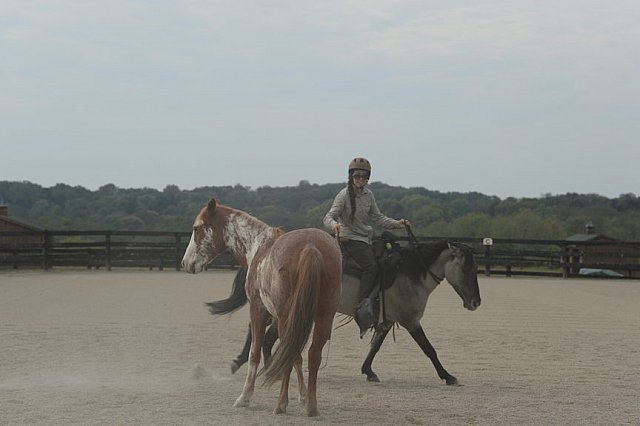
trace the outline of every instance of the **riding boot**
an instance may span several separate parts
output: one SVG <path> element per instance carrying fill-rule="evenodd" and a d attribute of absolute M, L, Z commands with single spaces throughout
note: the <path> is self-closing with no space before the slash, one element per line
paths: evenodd
<path fill-rule="evenodd" d="M 354 316 L 355 320 L 358 325 L 360 329 L 360 338 L 362 338 L 370 328 L 374 327 L 375 325 L 374 303 L 371 296 L 367 297 L 360 302 Z"/>

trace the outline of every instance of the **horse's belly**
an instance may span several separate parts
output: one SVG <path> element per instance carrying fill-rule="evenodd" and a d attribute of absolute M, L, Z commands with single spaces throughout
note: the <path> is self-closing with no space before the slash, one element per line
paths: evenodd
<path fill-rule="evenodd" d="M 259 288 L 259 294 L 262 302 L 268 312 L 275 318 L 279 317 L 276 306 L 283 306 L 283 300 L 287 297 L 286 292 L 283 286 L 283 277 L 278 269 L 274 265 L 268 257 L 259 262 L 257 269 L 256 278 Z"/>
<path fill-rule="evenodd" d="M 359 302 L 358 297 L 360 281 L 348 275 L 343 275 L 342 288 L 342 293 L 340 303 L 338 308 L 338 312 L 344 314 L 349 315 L 353 315 Z"/>

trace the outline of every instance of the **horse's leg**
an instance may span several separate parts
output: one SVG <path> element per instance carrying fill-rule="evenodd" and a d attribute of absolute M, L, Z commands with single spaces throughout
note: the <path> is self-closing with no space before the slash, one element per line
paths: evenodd
<path fill-rule="evenodd" d="M 264 368 L 268 368 L 267 367 L 271 359 L 272 349 L 275 343 L 278 338 L 278 331 L 277 322 L 273 321 L 266 331 L 265 336 L 263 347 L 264 364 Z"/>
<path fill-rule="evenodd" d="M 445 380 L 447 385 L 458 385 L 458 380 L 444 369 L 438 358 L 436 351 L 429 341 L 422 328 L 423 327 L 419 327 L 409 333 L 418 344 L 425 354 L 429 357 L 435 368 L 439 377 L 443 380 Z"/>
<path fill-rule="evenodd" d="M 372 363 L 374 358 L 379 350 L 387 335 L 393 326 L 394 323 L 386 322 L 380 324 L 376 327 L 374 335 L 370 346 L 370 350 L 361 368 L 361 373 L 367 375 L 367 381 L 374 382 L 380 382 L 379 377 L 372 371 Z"/>
<path fill-rule="evenodd" d="M 294 367 L 296 371 L 298 382 L 299 401 L 303 402 L 305 398 L 307 393 L 307 389 L 305 385 L 304 377 L 302 367 L 302 358 L 300 355 L 294 364 Z"/>
<path fill-rule="evenodd" d="M 232 361 L 231 366 L 231 371 L 233 375 L 243 364 L 247 362 L 251 345 L 252 338 L 251 331 L 251 326 L 249 325 L 248 331 L 244 346 L 240 354 Z"/>
<path fill-rule="evenodd" d="M 290 380 L 291 371 L 294 365 L 291 365 L 284 373 L 281 379 L 281 386 L 277 404 L 273 412 L 275 414 L 281 414 L 286 413 L 289 400 L 288 391 Z M 266 347 L 269 346 L 268 353 L 269 359 L 271 356 L 271 348 L 277 338 L 278 323 L 274 320 L 273 322 L 265 334 L 265 345 L 263 349 L 265 352 L 265 367 L 266 369 L 267 355 Z M 284 330 L 284 321 L 280 321 L 279 327 Z M 301 363 L 301 357 L 300 354 L 294 363 L 295 365 L 299 359 Z M 272 332 L 275 328 L 276 333 Z"/>
<path fill-rule="evenodd" d="M 320 316 L 315 322 L 312 341 L 308 353 L 308 388 L 305 400 L 305 407 L 307 415 L 311 417 L 320 415 L 317 408 L 317 378 L 322 356 L 322 351 L 325 344 L 331 335 L 331 329 L 333 316 Z"/>
<path fill-rule="evenodd" d="M 288 391 L 292 367 L 290 367 L 285 373 L 282 378 L 280 392 L 277 404 L 273 412 L 275 414 L 281 414 L 286 413 L 287 408 L 289 399 L 288 395 Z"/>
<path fill-rule="evenodd" d="M 250 318 L 251 322 L 251 328 L 252 342 L 250 350 L 249 365 L 243 389 L 241 394 L 234 403 L 234 407 L 245 407 L 249 406 L 250 400 L 254 392 L 257 372 L 261 356 L 261 351 L 263 343 L 267 321 L 267 315 L 262 311 L 263 307 L 255 307 L 251 306 Z"/>

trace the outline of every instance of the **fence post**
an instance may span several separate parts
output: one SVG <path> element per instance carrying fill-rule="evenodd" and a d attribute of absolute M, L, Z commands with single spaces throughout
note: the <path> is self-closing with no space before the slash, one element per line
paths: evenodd
<path fill-rule="evenodd" d="M 180 235 L 177 231 L 174 235 L 175 239 L 175 259 L 176 257 L 175 267 L 176 271 L 180 271 L 181 269 L 181 237 Z"/>
<path fill-rule="evenodd" d="M 106 265 L 105 265 L 108 271 L 111 271 L 112 264 L 111 263 L 111 231 L 106 231 L 105 236 L 105 243 Z"/>
<path fill-rule="evenodd" d="M 565 246 L 564 253 L 561 257 L 561 262 L 560 260 L 562 271 L 562 278 L 565 279 L 569 277 L 570 275 L 570 261 L 569 248 Z"/>
<path fill-rule="evenodd" d="M 493 242 L 492 238 L 484 238 L 483 240 L 483 244 L 485 247 L 485 276 L 489 277 L 491 274 L 491 268 L 490 249 L 493 244 Z"/>
<path fill-rule="evenodd" d="M 42 269 L 47 270 L 51 269 L 51 258 L 52 240 L 52 236 L 51 231 L 45 230 L 43 233 L 43 243 L 42 254 L 43 258 L 42 265 Z"/>

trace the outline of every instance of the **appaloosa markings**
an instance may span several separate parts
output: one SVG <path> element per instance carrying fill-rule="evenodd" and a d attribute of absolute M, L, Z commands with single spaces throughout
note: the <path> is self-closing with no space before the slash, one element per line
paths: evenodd
<path fill-rule="evenodd" d="M 290 373 L 295 364 L 299 383 L 304 383 L 301 374 L 301 353 L 313 330 L 312 342 L 308 352 L 308 364 L 309 368 L 308 391 L 299 385 L 300 395 L 305 394 L 305 408 L 308 416 L 317 416 L 317 376 L 322 354 L 322 349 L 331 334 L 332 324 L 340 298 L 341 257 L 338 245 L 327 233 L 317 229 L 302 229 L 285 234 L 280 230 L 269 226 L 244 212 L 218 204 L 213 198 L 200 212 L 195 219 L 192 236 L 182 261 L 183 268 L 190 273 L 198 273 L 226 248 L 230 249 L 239 264 L 248 271 L 244 290 L 249 301 L 252 339 L 247 375 L 242 392 L 235 402 L 236 407 L 248 406 L 253 395 L 266 326 L 272 317 L 277 321 L 281 342 L 265 371 L 265 384 L 271 384 L 277 380 L 282 380 L 279 397 L 273 413 L 285 413 L 288 403 L 288 390 Z"/>

